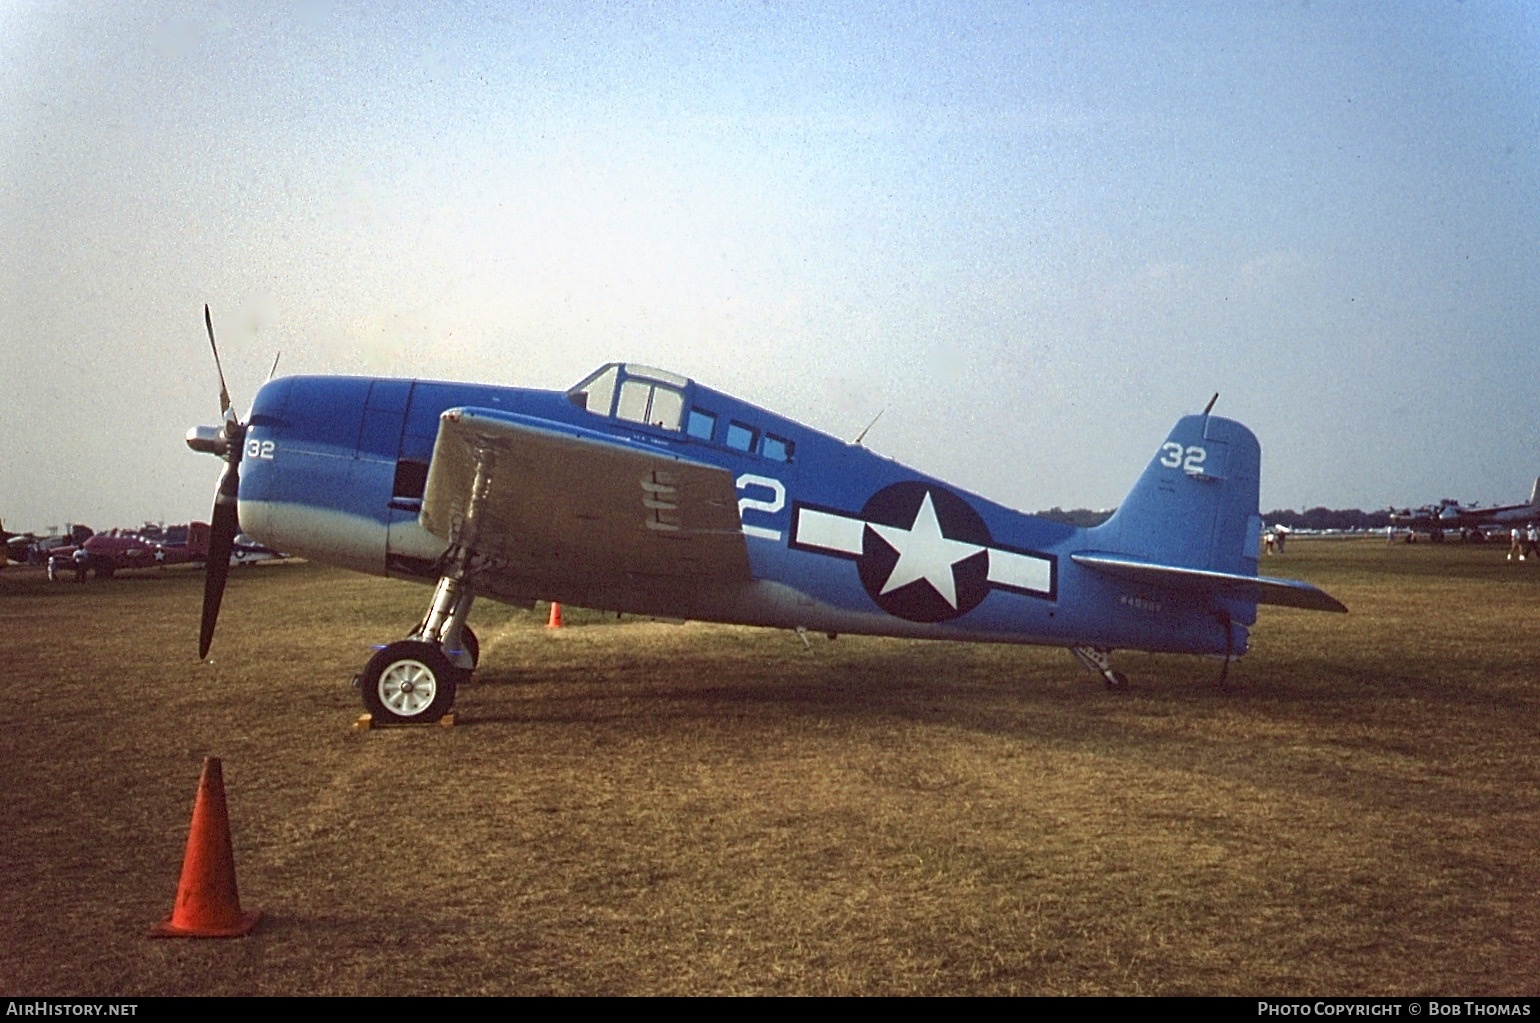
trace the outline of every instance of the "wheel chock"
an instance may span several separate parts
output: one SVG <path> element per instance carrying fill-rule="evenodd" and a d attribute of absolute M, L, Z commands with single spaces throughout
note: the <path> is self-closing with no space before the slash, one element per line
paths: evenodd
<path fill-rule="evenodd" d="M 218 757 L 205 757 L 192 817 L 180 880 L 171 917 L 150 931 L 150 937 L 188 937 L 223 938 L 243 936 L 251 931 L 261 916 L 260 911 L 242 912 L 239 902 L 221 763 Z"/>
<path fill-rule="evenodd" d="M 366 713 L 359 716 L 352 726 L 352 730 L 359 732 L 364 732 L 374 729 L 372 714 Z M 454 727 L 456 723 L 456 713 L 452 711 L 443 715 L 436 723 L 441 727 L 445 728 Z M 414 727 L 409 723 L 388 726 L 390 727 Z"/>

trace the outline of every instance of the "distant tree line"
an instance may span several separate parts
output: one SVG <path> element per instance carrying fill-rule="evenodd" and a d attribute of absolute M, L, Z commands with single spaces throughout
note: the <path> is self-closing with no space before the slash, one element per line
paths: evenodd
<path fill-rule="evenodd" d="M 1390 523 L 1388 511 L 1365 512 L 1358 509 L 1333 510 L 1317 506 L 1300 513 L 1291 509 L 1269 511 L 1262 516 L 1265 525 L 1269 527 L 1281 524 L 1289 529 L 1332 530 L 1384 530 Z M 1037 512 L 1038 517 L 1073 526 L 1087 528 L 1099 525 L 1111 517 L 1115 509 L 1099 511 L 1081 508 L 1066 510 L 1056 506 L 1048 510 Z"/>
<path fill-rule="evenodd" d="M 1266 526 L 1282 525 L 1289 529 L 1352 530 L 1384 530 L 1390 523 L 1388 509 L 1368 513 L 1358 509 L 1334 510 L 1316 506 L 1300 513 L 1291 509 L 1270 511 L 1262 515 Z"/>

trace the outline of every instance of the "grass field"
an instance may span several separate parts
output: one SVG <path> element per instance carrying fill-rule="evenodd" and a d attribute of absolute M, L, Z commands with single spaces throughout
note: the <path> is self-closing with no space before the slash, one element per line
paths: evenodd
<path fill-rule="evenodd" d="M 1263 569 L 1316 581 L 1350 606 L 1347 617 L 1264 608 L 1251 653 L 1221 692 L 1215 661 L 1119 654 L 1132 690 L 1109 694 L 1060 650 L 815 637 L 811 654 L 787 632 L 607 619 L 570 610 L 566 630 L 544 630 L 544 615 L 479 603 L 473 616 L 484 650 L 478 680 L 460 690 L 457 727 L 350 731 L 362 705 L 347 684 L 375 644 L 402 635 L 422 613 L 429 590 L 288 562 L 234 572 L 210 664 L 193 657 L 202 575 L 177 571 L 75 586 L 12 567 L 0 573 L 0 625 L 7 673 L 0 714 L 6 780 L 0 804 L 0 994 L 288 994 L 1540 994 L 1540 564 L 1507 565 L 1503 547 L 1297 540 Z M 223 757 L 243 904 L 268 914 L 252 936 L 234 941 L 149 941 L 144 935 L 170 912 L 202 756 Z"/>

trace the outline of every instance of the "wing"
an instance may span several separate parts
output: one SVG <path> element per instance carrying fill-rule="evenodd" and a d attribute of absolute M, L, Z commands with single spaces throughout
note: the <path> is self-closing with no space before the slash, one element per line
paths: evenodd
<path fill-rule="evenodd" d="M 605 576 L 727 580 L 752 577 L 731 474 L 724 469 L 682 458 L 664 449 L 632 444 L 587 430 L 491 409 L 458 407 L 442 414 L 419 517 L 427 532 L 453 543 L 462 543 L 514 575 L 551 579 Z"/>
<path fill-rule="evenodd" d="M 1315 586 L 1301 581 L 1258 576 L 1250 576 L 1207 570 L 1157 564 L 1119 555 L 1076 553 L 1071 555 L 1073 562 L 1106 574 L 1152 585 L 1160 585 L 1182 589 L 1204 589 L 1231 592 L 1263 603 L 1315 610 L 1347 612 L 1346 606 Z"/>
<path fill-rule="evenodd" d="M 1508 517 L 1508 513 L 1517 512 L 1529 513 L 1533 510 L 1533 506 L 1529 503 L 1506 506 L 1478 509 L 1470 509 L 1462 510 L 1462 516 L 1477 524 L 1489 524 L 1504 520 Z M 1540 479 L 1536 479 L 1536 486 L 1540 489 Z"/>

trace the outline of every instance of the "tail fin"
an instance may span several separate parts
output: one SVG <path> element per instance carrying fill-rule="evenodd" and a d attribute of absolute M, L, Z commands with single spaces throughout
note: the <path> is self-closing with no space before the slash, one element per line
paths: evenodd
<path fill-rule="evenodd" d="M 193 522 L 189 524 L 187 538 L 187 545 L 189 553 L 199 557 L 207 557 L 210 539 L 210 525 L 202 522 Z"/>
<path fill-rule="evenodd" d="M 1255 576 L 1262 523 L 1258 512 L 1260 445 L 1249 429 L 1237 422 L 1216 416 L 1194 415 L 1180 419 L 1115 514 L 1093 532 L 1098 548 L 1164 565 Z"/>
<path fill-rule="evenodd" d="M 1250 430 L 1238 422 L 1206 414 L 1185 417 L 1179 421 L 1118 510 L 1107 522 L 1085 534 L 1093 549 L 1072 554 L 1074 562 L 1103 573 L 1148 584 L 1209 592 L 1222 599 L 1233 621 L 1252 624 L 1257 602 L 1320 610 L 1347 611 L 1341 603 L 1308 583 L 1257 576 L 1262 521 L 1258 512 L 1260 445 Z"/>

